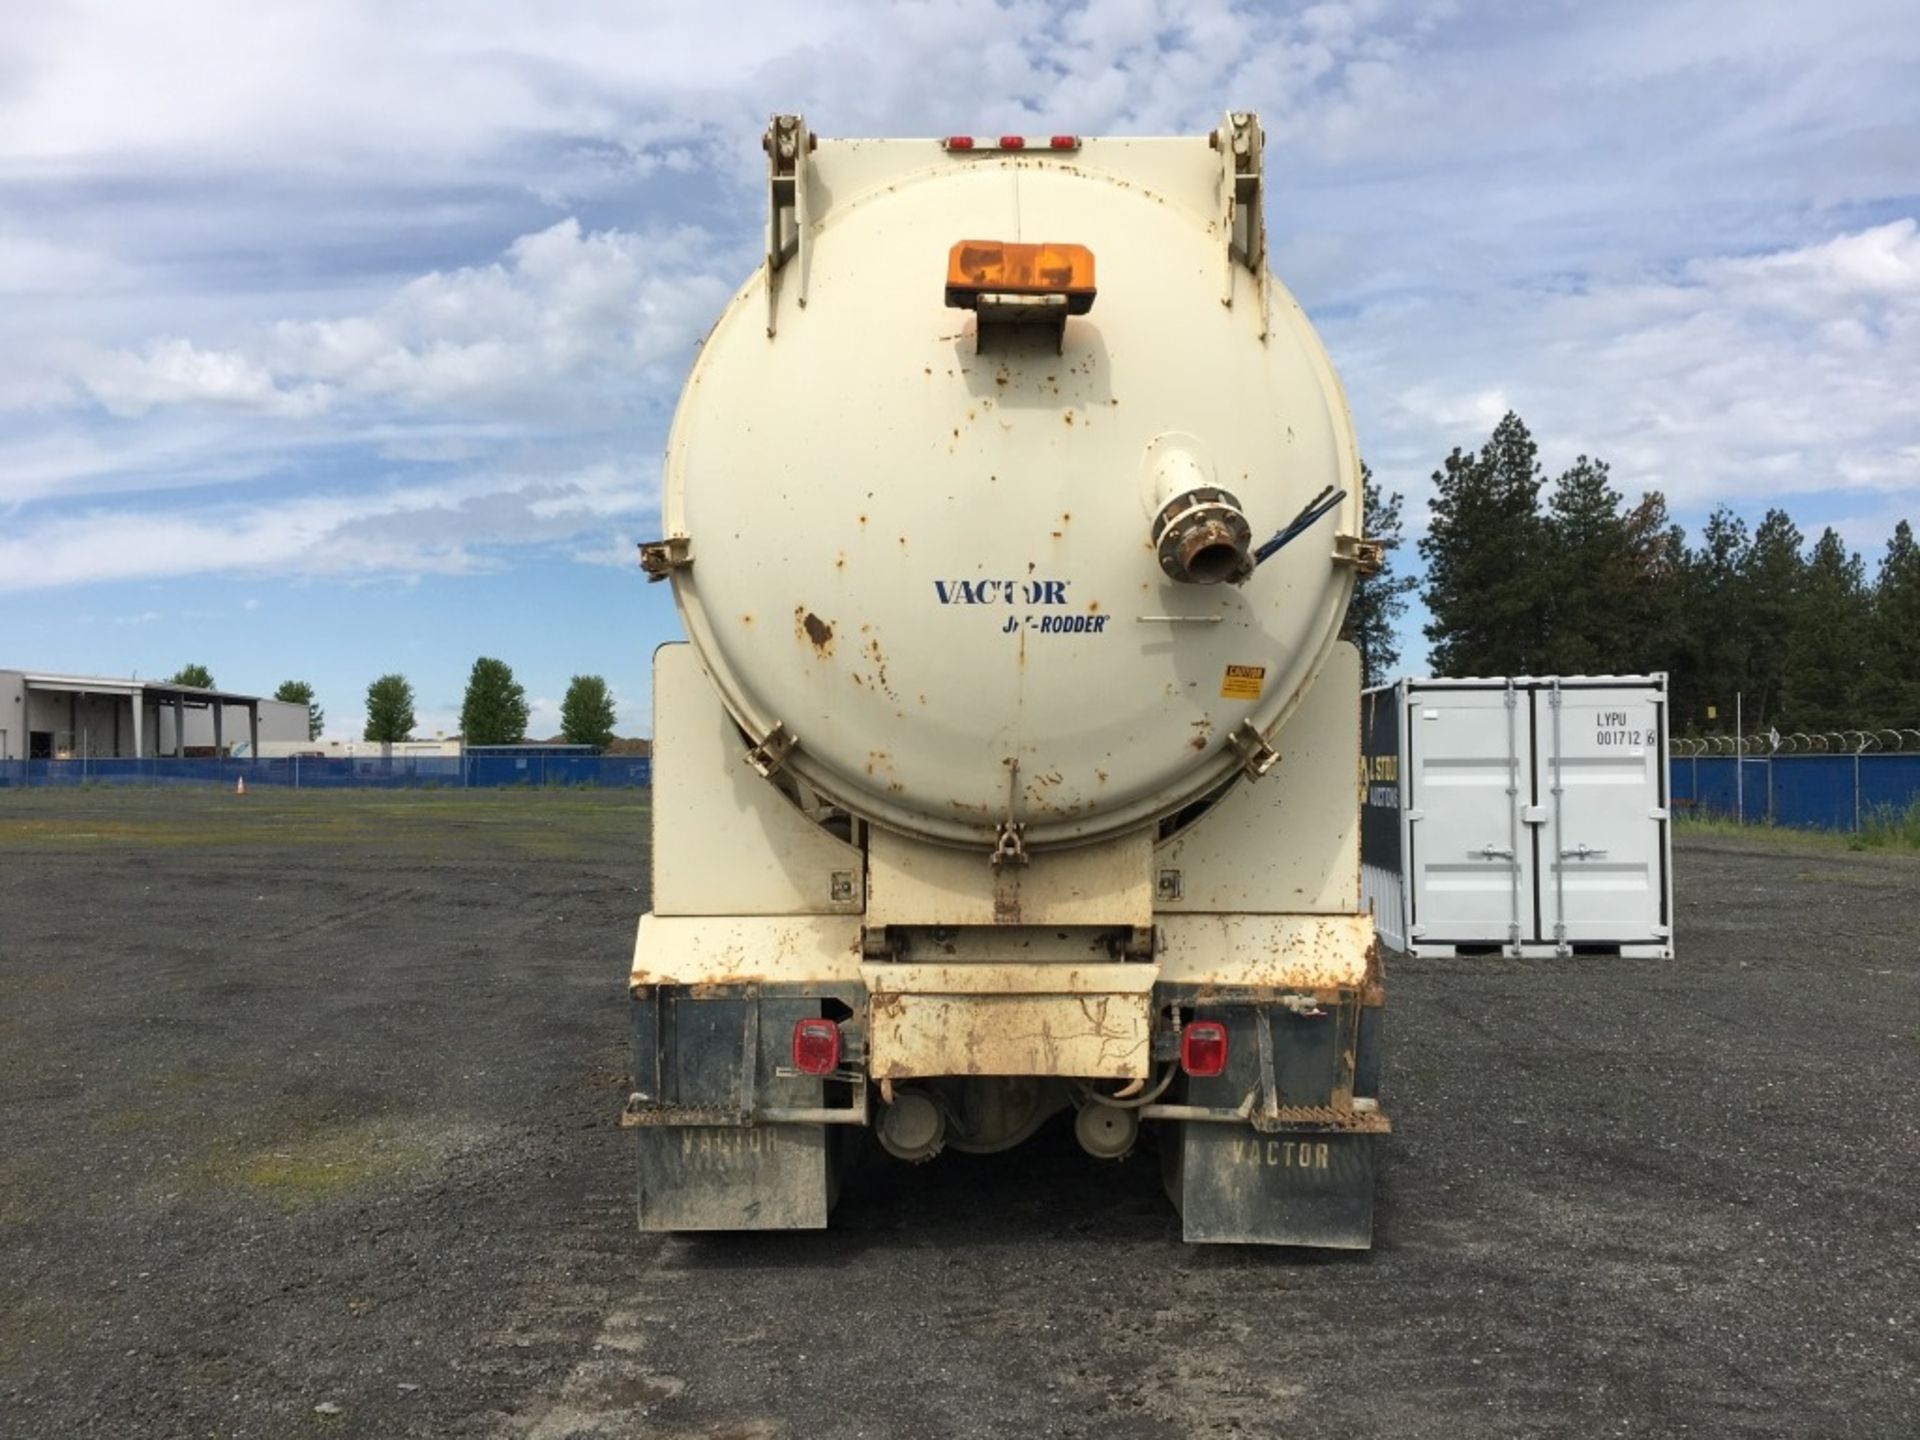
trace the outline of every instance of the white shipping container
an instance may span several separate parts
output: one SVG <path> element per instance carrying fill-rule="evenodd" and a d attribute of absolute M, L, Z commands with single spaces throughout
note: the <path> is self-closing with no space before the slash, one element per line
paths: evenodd
<path fill-rule="evenodd" d="M 1365 692 L 1363 699 L 1363 895 L 1384 943 L 1417 956 L 1486 953 L 1524 956 L 1596 953 L 1671 959 L 1673 952 L 1665 674 L 1648 675 L 1405 680 Z"/>

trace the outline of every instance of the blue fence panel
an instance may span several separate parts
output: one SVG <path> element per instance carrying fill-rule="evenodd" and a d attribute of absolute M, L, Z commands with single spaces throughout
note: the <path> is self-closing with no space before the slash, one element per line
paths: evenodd
<path fill-rule="evenodd" d="M 119 785 L 155 786 L 188 785 L 233 787 L 243 777 L 248 785 L 312 789 L 387 789 L 546 786 L 648 787 L 652 781 L 650 757 L 530 754 L 525 756 L 383 756 L 373 755 L 251 759 L 171 758 L 0 761 L 0 789 Z"/>
<path fill-rule="evenodd" d="M 1894 754 L 1862 757 L 1861 782 L 1862 816 L 1868 816 L 1877 812 L 1903 813 L 1920 799 L 1920 754 Z"/>
<path fill-rule="evenodd" d="M 1776 823 L 1791 826 L 1850 830 L 1856 826 L 1853 783 L 1855 756 L 1811 755 L 1776 758 L 1771 767 L 1775 801 L 1773 816 Z"/>
<path fill-rule="evenodd" d="M 1920 754 L 1872 753 L 1857 755 L 1826 754 L 1757 756 L 1738 761 L 1732 756 L 1675 757 L 1670 760 L 1671 790 L 1677 810 L 1728 819 L 1740 812 L 1736 765 L 1744 767 L 1744 814 L 1749 822 L 1767 822 L 1785 826 L 1851 830 L 1878 813 L 1902 813 L 1920 800 Z"/>

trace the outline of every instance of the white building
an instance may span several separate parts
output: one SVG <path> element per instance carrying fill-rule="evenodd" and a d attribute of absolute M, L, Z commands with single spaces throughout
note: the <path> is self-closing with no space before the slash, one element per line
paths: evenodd
<path fill-rule="evenodd" d="M 0 669 L 0 760 L 104 758 L 137 758 L 149 756 L 285 754 L 308 746 L 307 706 L 263 697 L 156 681 L 67 675 Z"/>

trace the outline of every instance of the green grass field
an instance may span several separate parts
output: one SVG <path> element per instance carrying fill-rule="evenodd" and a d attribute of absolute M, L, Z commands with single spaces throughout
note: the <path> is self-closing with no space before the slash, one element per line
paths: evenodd
<path fill-rule="evenodd" d="M 1847 851 L 1885 851 L 1897 853 L 1920 853 L 1920 800 L 1901 811 L 1883 809 L 1869 814 L 1860 832 L 1851 832 L 1777 826 L 1765 823 L 1742 824 L 1724 818 L 1679 817 L 1676 821 L 1677 835 L 1748 840 L 1759 845 L 1790 851 L 1818 852 Z"/>
<path fill-rule="evenodd" d="M 0 791 L 0 852 L 85 852 L 122 846 L 247 851 L 349 849 L 429 859 L 479 855 L 569 858 L 598 852 L 629 837 L 636 844 L 645 842 L 651 795 L 645 790 L 546 789 L 255 791 L 244 796 L 216 789 L 103 788 Z"/>

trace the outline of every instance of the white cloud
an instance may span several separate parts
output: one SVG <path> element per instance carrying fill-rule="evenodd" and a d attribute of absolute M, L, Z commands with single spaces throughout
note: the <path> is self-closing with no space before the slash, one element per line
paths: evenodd
<path fill-rule="evenodd" d="M 1920 412 L 1911 402 L 1920 353 L 1920 227 L 1907 219 L 1760 256 L 1699 259 L 1675 279 L 1636 278 L 1576 290 L 1485 295 L 1470 329 L 1450 306 L 1380 304 L 1332 327 L 1336 351 L 1362 357 L 1346 374 L 1366 444 L 1384 481 L 1421 495 L 1426 473 L 1451 444 L 1476 445 L 1508 407 L 1518 410 L 1540 440 L 1550 469 L 1583 452 L 1607 458 L 1622 489 L 1659 488 L 1682 507 L 1824 493 L 1845 486 L 1912 497 L 1920 491 Z"/>
<path fill-rule="evenodd" d="M 197 403 L 292 418 L 310 416 L 326 408 L 330 397 L 324 387 L 309 384 L 284 389 L 265 367 L 244 354 L 201 349 L 183 338 L 153 342 L 137 355 L 122 351 L 104 352 L 82 363 L 79 381 L 110 413 L 122 418 L 138 417 L 159 405 Z"/>
<path fill-rule="evenodd" d="M 111 288 L 130 282 L 134 272 L 111 256 L 59 244 L 35 235 L 0 232 L 0 295 L 15 296 L 61 294 Z"/>
<path fill-rule="evenodd" d="M 164 405 L 206 405 L 296 420 L 355 403 L 387 402 L 412 413 L 485 408 L 525 415 L 573 415 L 645 380 L 666 381 L 689 359 L 694 341 L 731 292 L 731 284 L 701 269 L 715 248 L 697 229 L 585 232 L 572 217 L 513 241 L 500 262 L 415 278 L 372 313 L 321 320 L 281 321 L 246 344 L 213 351 L 181 337 L 151 342 L 139 350 L 90 353 L 79 365 L 78 381 L 112 414 L 127 419 Z"/>
<path fill-rule="evenodd" d="M 96 581 L 155 579 L 207 573 L 286 577 L 457 574 L 496 568 L 508 549 L 563 544 L 612 516 L 643 513 L 658 502 L 651 478 L 599 464 L 573 474 L 483 474 L 425 485 L 216 505 L 98 509 L 18 524 L 0 532 L 0 593 Z"/>
<path fill-rule="evenodd" d="M 537 697 L 529 700 L 529 717 L 526 732 L 529 738 L 542 740 L 561 732 L 560 702 L 551 698 Z"/>
<path fill-rule="evenodd" d="M 825 134 L 934 134 L 966 129 L 1196 134 L 1229 105 L 1258 108 L 1269 130 L 1268 204 L 1278 268 L 1322 324 L 1382 478 L 1415 492 L 1452 444 L 1476 444 L 1508 404 L 1519 408 L 1559 464 L 1581 448 L 1608 456 L 1625 485 L 1662 485 L 1681 506 L 1852 491 L 1868 515 L 1913 489 L 1916 247 L 1911 136 L 1920 126 L 1920 34 L 1905 0 L 1485 7 L 1379 0 L 1276 6 L 1209 0 L 1113 0 L 1067 8 L 1029 0 L 734 5 L 728 12 L 562 0 L 531 9 L 358 1 L 295 7 L 194 0 L 158 7 L 80 1 L 13 7 L 0 86 L 0 498 L 0 588 L 197 572 L 420 575 L 512 563 L 519 550 L 625 566 L 650 505 L 660 426 L 697 338 L 757 256 L 763 202 L 757 137 L 768 109 L 803 109 Z"/>

